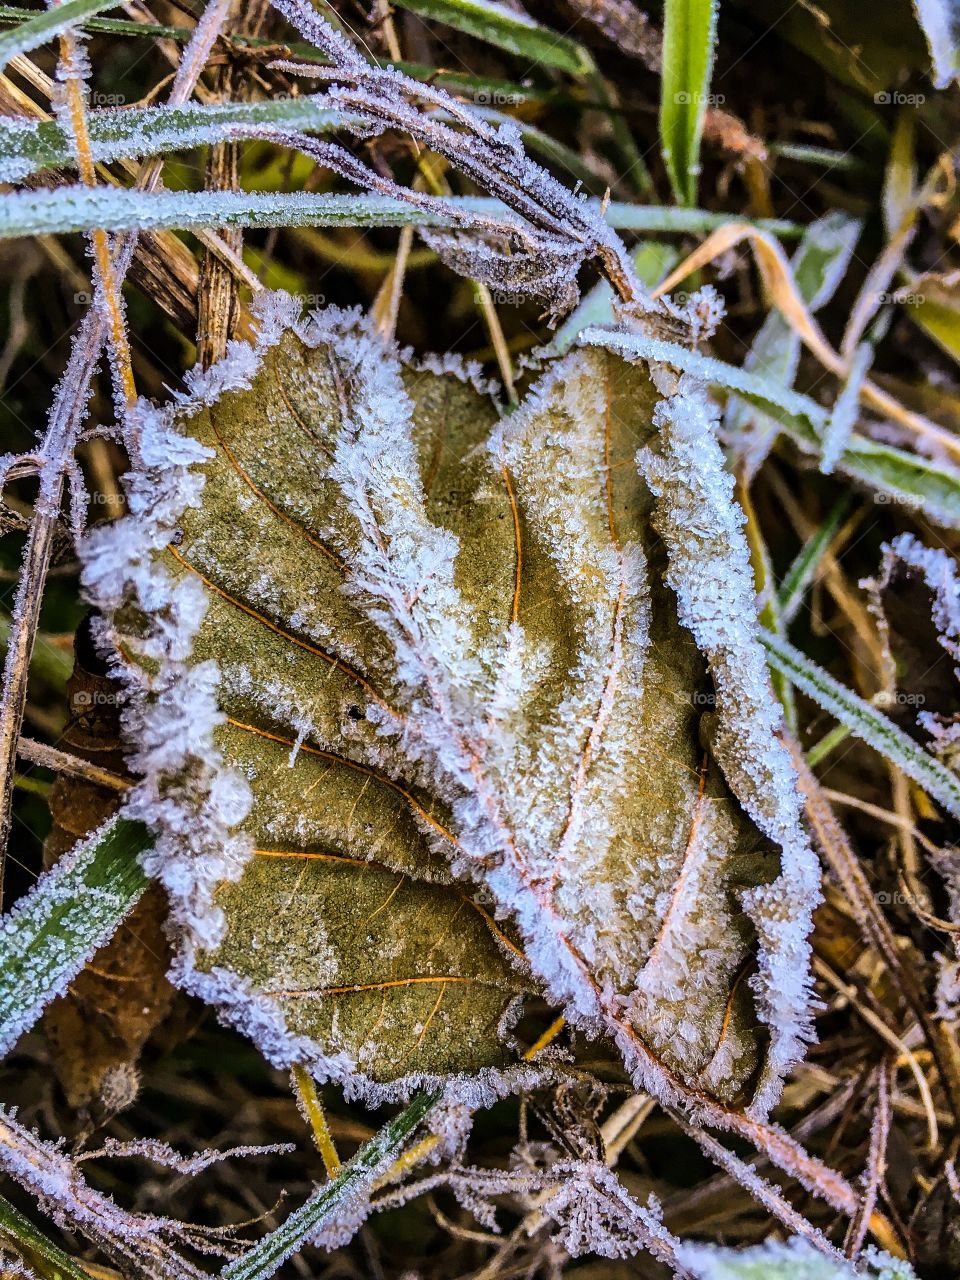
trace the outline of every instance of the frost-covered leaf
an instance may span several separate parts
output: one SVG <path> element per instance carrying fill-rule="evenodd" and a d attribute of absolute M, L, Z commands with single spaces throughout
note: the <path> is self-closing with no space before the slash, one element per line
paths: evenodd
<path fill-rule="evenodd" d="M 670 493 L 652 453 L 641 478 L 634 455 L 653 441 L 659 392 L 646 368 L 599 349 L 576 350 L 550 365 L 516 412 L 502 417 L 468 370 L 402 362 L 352 316 L 332 311 L 284 328 L 274 315 L 255 354 L 243 347 L 192 384 L 192 398 L 168 411 L 140 410 L 144 463 L 132 483 L 133 518 L 94 538 L 86 553 L 88 587 L 113 613 L 129 676 L 143 683 L 133 765 L 146 775 L 135 809 L 162 831 L 148 868 L 167 884 L 183 932 L 182 979 L 248 1030 L 275 1061 L 303 1058 L 331 1077 L 375 1082 L 505 1067 L 513 1059 L 499 1027 L 521 993 L 536 985 L 578 1025 L 615 1036 L 633 1076 L 668 1097 L 693 1092 L 767 1106 L 806 1029 L 806 930 L 817 883 L 799 830 L 792 776 L 770 740 L 776 719 L 756 630 L 746 546 L 707 408 L 691 391 L 658 410 L 685 494 Z M 211 861 L 190 827 L 194 772 L 215 771 L 200 797 L 211 822 L 223 819 L 205 798 L 224 765 L 250 783 L 236 849 Z M 726 586 L 711 602 L 678 546 L 671 523 L 702 499 L 702 533 Z M 699 639 L 720 687 L 716 733 L 710 680 Z M 182 466 L 180 501 L 169 487 L 169 456 Z M 186 618 L 193 657 L 175 633 L 170 617 Z"/>
<path fill-rule="evenodd" d="M 771 1241 L 742 1250 L 723 1248 L 706 1244 L 682 1243 L 677 1248 L 678 1258 L 696 1280 L 859 1280 L 915 1280 L 915 1274 L 909 1264 L 868 1247 L 861 1260 L 867 1265 L 854 1266 L 842 1258 L 832 1259 L 806 1241 L 793 1238 L 785 1243 Z"/>
<path fill-rule="evenodd" d="M 914 7 L 928 44 L 932 61 L 932 78 L 937 88 L 944 89 L 960 75 L 960 4 L 955 0 L 914 0 Z"/>
<path fill-rule="evenodd" d="M 587 328 L 581 333 L 581 341 L 660 361 L 689 372 L 709 384 L 723 388 L 763 410 L 805 452 L 818 455 L 829 414 L 819 403 L 780 381 L 692 351 L 676 343 L 626 332 Z M 950 464 L 940 463 L 854 433 L 837 461 L 837 469 L 854 480 L 887 496 L 880 501 L 894 501 L 922 509 L 927 517 L 945 525 L 960 527 L 960 471 Z"/>

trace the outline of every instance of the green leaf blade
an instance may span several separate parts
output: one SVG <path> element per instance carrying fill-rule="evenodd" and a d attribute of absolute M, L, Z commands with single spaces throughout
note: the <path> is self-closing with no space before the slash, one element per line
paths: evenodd
<path fill-rule="evenodd" d="M 66 2 L 32 16 L 13 30 L 0 36 L 0 69 L 14 57 L 29 52 L 53 39 L 58 35 L 97 13 L 117 6 L 117 0 L 66 0 Z"/>
<path fill-rule="evenodd" d="M 660 112 L 660 130 L 662 154 L 676 199 L 685 206 L 695 205 L 700 146 L 714 56 L 718 0 L 667 0 L 665 11 Z"/>

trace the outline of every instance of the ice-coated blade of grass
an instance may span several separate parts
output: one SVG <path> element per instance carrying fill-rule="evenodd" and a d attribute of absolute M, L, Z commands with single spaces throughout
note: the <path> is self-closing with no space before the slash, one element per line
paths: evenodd
<path fill-rule="evenodd" d="M 243 1255 L 226 1266 L 221 1273 L 221 1280 L 267 1280 L 282 1264 L 299 1250 L 318 1229 L 336 1220 L 338 1211 L 348 1208 L 368 1191 L 376 1180 L 399 1155 L 405 1142 L 438 1100 L 440 1093 L 436 1091 L 419 1095 L 398 1115 L 381 1128 L 342 1168 L 337 1176 L 322 1186 L 278 1228 Z"/>
<path fill-rule="evenodd" d="M 685 206 L 695 205 L 701 139 L 714 57 L 718 0 L 666 0 L 664 12 L 663 56 L 660 110 L 661 151 L 676 199 Z"/>
<path fill-rule="evenodd" d="M 768 631 L 763 631 L 760 638 L 767 650 L 769 664 L 836 719 L 851 732 L 894 764 L 956 817 L 960 817 L 960 777 L 927 752 L 875 707 L 851 691 L 814 663 L 784 638 Z"/>
<path fill-rule="evenodd" d="M 12 30 L 0 36 L 0 70 L 14 57 L 39 47 L 90 16 L 118 5 L 118 0 L 66 0 L 66 2 L 33 15 Z"/>
<path fill-rule="evenodd" d="M 851 505 L 852 499 L 850 493 L 844 493 L 837 501 L 827 517 L 806 542 L 786 572 L 778 591 L 779 612 L 783 624 L 787 624 L 795 617 L 806 592 L 815 575 L 823 554 L 836 534 Z"/>
<path fill-rule="evenodd" d="M 143 824 L 116 817 L 65 855 L 0 921 L 0 1055 L 7 1053 L 56 995 L 61 994 L 89 957 L 109 939 L 140 897 L 148 883 L 137 857 L 152 841 Z"/>
<path fill-rule="evenodd" d="M 829 412 L 812 399 L 775 380 L 696 353 L 673 342 L 592 327 L 581 332 L 580 341 L 663 362 L 693 374 L 714 386 L 731 391 L 772 417 L 783 432 L 790 436 L 802 451 L 817 457 Z M 960 470 L 854 434 L 839 458 L 837 470 L 878 492 L 875 501 L 923 511 L 929 519 L 960 529 Z"/>
<path fill-rule="evenodd" d="M 952 81 L 960 76 L 960 2 L 956 0 L 913 0 L 915 10 L 929 47 L 932 63 L 932 78 L 937 89 L 946 89 Z"/>
<path fill-rule="evenodd" d="M 91 111 L 87 117 L 93 159 L 105 163 L 124 158 L 150 156 L 244 136 L 265 125 L 292 130 L 326 133 L 344 125 L 344 115 L 321 105 L 317 94 L 302 97 L 260 101 L 204 104 L 191 103 L 182 107 L 167 106 Z M 73 163 L 72 143 L 57 120 L 38 121 L 10 119 L 0 133 L 0 181 L 15 182 L 47 168 L 59 168 Z"/>
<path fill-rule="evenodd" d="M 436 213 L 384 196 L 270 192 L 204 191 L 166 191 L 147 193 L 121 188 L 70 187 L 13 192 L 0 199 L 0 238 L 75 232 L 95 225 L 111 231 L 235 226 L 258 227 L 287 226 L 448 226 L 449 222 L 438 202 Z M 615 229 L 645 232 L 708 230 L 717 225 L 716 216 L 701 210 L 672 210 L 613 203 L 606 210 L 606 222 Z M 443 203 L 497 217 L 515 216 L 500 201 L 487 197 L 448 197 Z M 675 221 L 668 214 L 692 215 Z"/>
<path fill-rule="evenodd" d="M 37 1274 L 49 1280 L 90 1280 L 90 1274 L 44 1235 L 32 1222 L 4 1197 L 0 1195 L 0 1235 L 10 1241 L 27 1262 L 32 1265 Z"/>
<path fill-rule="evenodd" d="M 518 56 L 529 60 L 530 64 L 547 66 L 578 76 L 587 75 L 593 68 L 592 58 L 582 46 L 570 38 L 543 27 L 523 15 L 494 0 L 395 0 L 398 7 L 411 11 L 422 17 L 440 22 Z"/>
<path fill-rule="evenodd" d="M 797 290 L 812 315 L 829 301 L 846 271 L 862 227 L 861 221 L 834 210 L 808 226 L 790 264 Z M 744 369 L 761 374 L 791 387 L 800 361 L 801 339 L 779 310 L 773 309 L 768 314 L 756 335 L 744 363 Z M 776 438 L 778 425 L 774 419 L 758 418 L 757 410 L 733 397 L 725 410 L 725 428 L 731 436 L 743 435 L 752 426 L 758 428 L 745 438 L 743 453 L 750 474 L 754 473 Z"/>
<path fill-rule="evenodd" d="M 849 373 L 843 384 L 832 409 L 822 438 L 821 471 L 829 475 L 835 468 L 839 459 L 849 445 L 860 410 L 860 392 L 872 362 L 874 351 L 872 343 L 866 341 L 859 344 L 851 360 Z"/>

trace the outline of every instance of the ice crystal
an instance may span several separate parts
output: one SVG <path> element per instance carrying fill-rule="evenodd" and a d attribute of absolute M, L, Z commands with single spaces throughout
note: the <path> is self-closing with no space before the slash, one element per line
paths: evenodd
<path fill-rule="evenodd" d="M 718 723 L 713 746 L 731 786 L 755 822 L 783 851 L 781 876 L 771 884 L 745 892 L 743 899 L 761 939 L 760 967 L 752 982 L 772 1032 L 771 1064 L 755 1105 L 762 1110 L 775 1099 L 782 1074 L 798 1059 L 811 1034 L 808 968 L 812 910 L 819 896 L 817 863 L 800 821 L 800 802 L 790 761 L 777 736 L 782 724 L 780 709 L 772 693 L 763 651 L 758 640 L 753 578 L 742 513 L 733 500 L 733 479 L 725 470 L 717 437 L 718 411 L 703 385 L 688 373 L 679 377 L 664 369 L 657 376 L 665 396 L 656 409 L 657 441 L 638 455 L 638 464 L 658 500 L 653 520 L 668 547 L 671 563 L 667 579 L 678 595 L 681 620 L 690 628 L 709 661 L 716 687 Z"/>

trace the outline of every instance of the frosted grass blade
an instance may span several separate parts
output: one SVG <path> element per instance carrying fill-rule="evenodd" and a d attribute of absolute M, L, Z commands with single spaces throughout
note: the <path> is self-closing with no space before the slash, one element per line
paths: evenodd
<path fill-rule="evenodd" d="M 0 1195 L 0 1234 L 10 1241 L 28 1262 L 32 1263 L 37 1273 L 51 1280 L 90 1280 L 90 1274 L 44 1235 L 32 1222 L 4 1197 Z"/>
<path fill-rule="evenodd" d="M 265 125 L 324 133 L 345 125 L 344 115 L 320 104 L 319 95 L 306 95 L 297 98 L 216 104 L 191 103 L 182 107 L 166 106 L 93 111 L 87 116 L 93 159 L 105 163 L 124 158 L 148 156 L 246 136 Z M 56 119 L 40 121 L 8 119 L 0 133 L 0 181 L 16 182 L 44 169 L 72 165 L 72 143 Z"/>
<path fill-rule="evenodd" d="M 70 187 L 13 192 L 0 199 L 0 238 L 72 232 L 99 225 L 108 230 L 153 229 L 236 226 L 447 226 L 450 220 L 440 210 L 432 212 L 389 197 L 306 193 L 210 191 L 206 192 L 166 191 L 149 194 L 122 188 Z M 607 208 L 606 221 L 612 228 L 650 233 L 706 230 L 731 219 L 699 210 L 674 210 L 614 203 Z M 443 203 L 497 217 L 515 216 L 500 201 L 487 197 L 451 197 Z M 780 229 L 789 234 L 793 224 L 781 224 Z"/>
<path fill-rule="evenodd" d="M 807 226 L 789 265 L 797 290 L 811 313 L 815 313 L 830 300 L 845 273 L 862 228 L 861 221 L 841 212 L 833 211 Z M 757 333 L 744 362 L 744 369 L 761 374 L 792 387 L 799 363 L 801 339 L 778 309 L 771 309 Z M 742 437 L 736 443 L 745 461 L 749 475 L 754 475 L 777 438 L 778 423 L 737 398 L 733 398 L 727 403 L 724 419 L 729 435 Z"/>
<path fill-rule="evenodd" d="M 390 1121 L 345 1164 L 338 1176 L 322 1186 L 278 1228 L 243 1255 L 225 1267 L 220 1280 L 265 1280 L 301 1248 L 316 1231 L 335 1218 L 339 1210 L 364 1194 L 398 1156 L 405 1141 L 416 1128 L 439 1098 L 440 1092 L 420 1094 L 398 1115 Z"/>
<path fill-rule="evenodd" d="M 49 1001 L 62 992 L 91 955 L 108 940 L 142 894 L 148 882 L 137 858 L 152 840 L 144 825 L 116 817 L 68 853 L 0 921 L 0 1055 L 5 1054 L 34 1022 Z"/>
<path fill-rule="evenodd" d="M 679 203 L 689 207 L 695 203 L 701 138 L 713 63 L 718 3 L 714 0 L 666 0 L 664 15 L 663 66 L 661 86 L 660 119 L 661 151 L 674 193 Z"/>
<path fill-rule="evenodd" d="M 37 48 L 87 18 L 104 10 L 117 7 L 118 0 L 67 0 L 65 3 L 36 14 L 12 30 L 0 36 L 0 69 L 13 58 Z"/>
<path fill-rule="evenodd" d="M 764 630 L 759 636 L 767 650 L 770 665 L 858 737 L 895 765 L 956 817 L 960 817 L 960 777 L 927 752 L 876 708 L 841 684 L 782 637 Z"/>

